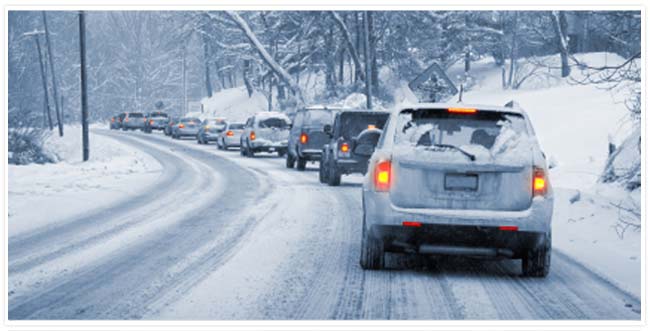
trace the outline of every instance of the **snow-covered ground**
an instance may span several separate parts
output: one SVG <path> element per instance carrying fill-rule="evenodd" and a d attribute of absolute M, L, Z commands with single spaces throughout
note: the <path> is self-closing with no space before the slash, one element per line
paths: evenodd
<path fill-rule="evenodd" d="M 215 117 L 224 117 L 231 121 L 238 121 L 245 122 L 247 118 L 258 112 L 268 111 L 268 102 L 265 96 L 260 92 L 256 91 L 249 97 L 246 89 L 243 85 L 235 88 L 225 89 L 215 93 L 211 98 L 205 98 L 201 101 L 205 112 L 202 116 L 206 117 L 210 116 Z"/>
<path fill-rule="evenodd" d="M 90 132 L 90 160 L 82 163 L 81 130 L 79 126 L 66 126 L 63 139 L 54 134 L 47 138 L 46 148 L 58 158 L 59 162 L 54 164 L 8 165 L 8 176 L 9 236 L 16 236 L 42 227 L 55 224 L 62 220 L 69 219 L 94 209 L 98 209 L 141 192 L 153 184 L 160 174 L 161 166 L 154 158 L 138 149 L 102 135 Z"/>
<path fill-rule="evenodd" d="M 640 189 L 629 193 L 615 184 L 602 184 L 597 181 L 604 168 L 608 153 L 609 138 L 617 145 L 624 140 L 631 127 L 629 113 L 622 101 L 626 94 L 621 90 L 608 91 L 601 86 L 573 84 L 571 79 L 560 79 L 557 70 L 547 71 L 542 75 L 526 80 L 519 90 L 502 90 L 501 85 L 501 69 L 495 66 L 493 60 L 487 58 L 472 64 L 471 74 L 475 84 L 472 89 L 464 93 L 463 101 L 469 103 L 502 105 L 514 99 L 529 114 L 542 148 L 555 166 L 549 173 L 555 192 L 555 207 L 553 221 L 553 246 L 569 255 L 636 296 L 640 296 L 641 278 L 641 239 L 640 232 L 629 229 L 623 233 L 618 225 L 619 216 L 630 217 L 629 213 L 614 206 L 622 204 L 626 209 L 640 204 Z M 625 60 L 612 53 L 577 54 L 577 58 L 593 66 L 614 65 Z M 450 76 L 457 77 L 462 71 L 462 62 L 450 68 Z M 558 65 L 559 55 L 537 59 L 542 62 Z M 571 77 L 576 81 L 584 76 L 574 67 Z M 570 199 L 576 199 L 579 191 L 580 199 L 571 204 Z"/>

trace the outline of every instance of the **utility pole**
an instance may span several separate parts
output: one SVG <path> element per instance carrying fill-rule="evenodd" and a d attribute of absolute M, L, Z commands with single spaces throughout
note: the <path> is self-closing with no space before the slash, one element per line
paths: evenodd
<path fill-rule="evenodd" d="M 81 95 L 82 121 L 82 131 L 83 153 L 83 161 L 87 161 L 89 158 L 89 147 L 88 124 L 88 115 L 87 88 L 86 65 L 86 56 L 85 15 L 84 11 L 79 11 L 79 27 L 80 49 L 80 61 Z"/>
<path fill-rule="evenodd" d="M 367 105 L 367 109 L 372 109 L 372 87 L 371 64 L 370 54 L 369 35 L 369 18 L 371 14 L 367 11 L 364 11 L 363 21 L 364 37 L 364 45 L 365 67 L 365 77 L 366 89 Z"/>
<path fill-rule="evenodd" d="M 184 45 L 182 48 L 182 79 L 183 99 L 183 114 L 187 114 L 187 100 L 186 79 L 186 48 Z"/>
<path fill-rule="evenodd" d="M 41 31 L 32 31 L 34 32 L 25 33 L 24 36 L 30 36 L 34 37 L 37 49 L 39 60 L 40 67 L 40 71 L 42 79 L 43 88 L 45 99 L 45 104 L 46 114 L 50 130 L 53 130 L 53 126 L 50 109 L 48 88 L 47 84 L 47 80 L 45 72 L 45 66 L 43 62 L 43 59 L 40 42 L 39 35 L 44 33 Z"/>
<path fill-rule="evenodd" d="M 54 101 L 57 120 L 59 134 L 62 138 L 63 134 L 63 127 L 62 118 L 60 113 L 59 100 L 56 78 L 54 67 L 54 57 L 52 51 L 53 46 L 51 45 L 51 41 L 47 23 L 46 12 L 42 10 L 43 22 L 45 31 L 45 35 L 49 60 L 52 81 Z"/>

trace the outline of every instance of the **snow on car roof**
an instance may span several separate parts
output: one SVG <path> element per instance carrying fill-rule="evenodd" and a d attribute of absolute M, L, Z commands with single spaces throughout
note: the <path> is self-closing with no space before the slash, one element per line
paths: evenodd
<path fill-rule="evenodd" d="M 408 104 L 402 105 L 395 110 L 399 112 L 406 109 L 424 109 L 439 108 L 443 109 L 448 108 L 473 108 L 482 111 L 507 112 L 510 113 L 523 114 L 524 110 L 522 109 L 515 103 L 513 107 L 499 106 L 491 105 L 475 104 L 453 103 L 414 103 L 412 104 Z"/>
<path fill-rule="evenodd" d="M 281 118 L 285 119 L 290 122 L 290 120 L 286 114 L 282 113 L 273 111 L 267 112 L 259 112 L 254 115 L 258 119 L 277 118 Z"/>

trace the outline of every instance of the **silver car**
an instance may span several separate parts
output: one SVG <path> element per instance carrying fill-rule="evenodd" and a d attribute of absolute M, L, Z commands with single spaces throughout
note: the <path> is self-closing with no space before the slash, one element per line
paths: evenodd
<path fill-rule="evenodd" d="M 183 137 L 196 137 L 200 128 L 201 120 L 197 118 L 185 117 L 180 119 L 177 123 L 172 126 L 172 138 L 176 139 L 180 139 Z"/>
<path fill-rule="evenodd" d="M 277 152 L 280 157 L 284 156 L 287 150 L 289 131 L 291 120 L 285 114 L 277 112 L 261 112 L 248 119 L 243 132 L 240 138 L 241 154 L 245 156 L 253 157 L 256 152 Z"/>
<path fill-rule="evenodd" d="M 384 252 L 522 259 L 522 271 L 525 276 L 544 277 L 549 273 L 551 253 L 551 221 L 553 210 L 553 194 L 549 181 L 545 156 L 541 150 L 528 117 L 524 111 L 515 106 L 497 107 L 450 104 L 418 104 L 402 108 L 392 113 L 373 153 L 372 142 L 356 144 L 353 153 L 371 154 L 368 171 L 363 184 L 363 220 L 361 258 L 360 262 L 363 269 L 381 269 L 384 263 Z"/>
<path fill-rule="evenodd" d="M 244 123 L 227 123 L 225 129 L 219 133 L 216 144 L 218 149 L 227 150 L 231 147 L 240 147 L 240 138 L 243 133 L 244 129 Z"/>
<path fill-rule="evenodd" d="M 121 128 L 124 130 L 134 130 L 138 129 L 140 130 L 144 130 L 145 126 L 146 119 L 143 113 L 137 112 L 132 112 L 130 113 L 126 113 L 125 117 L 123 118 Z"/>

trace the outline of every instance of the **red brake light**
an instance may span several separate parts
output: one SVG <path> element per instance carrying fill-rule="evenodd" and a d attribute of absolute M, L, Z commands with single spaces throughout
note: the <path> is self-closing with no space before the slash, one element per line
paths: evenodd
<path fill-rule="evenodd" d="M 308 142 L 309 138 L 307 134 L 305 133 L 301 133 L 300 140 L 301 144 L 306 144 Z"/>
<path fill-rule="evenodd" d="M 154 122 L 155 121 L 151 120 L 149 121 L 150 125 L 153 125 Z"/>
<path fill-rule="evenodd" d="M 145 122 L 146 124 L 147 120 L 146 117 L 145 119 L 144 117 L 143 122 Z"/>
<path fill-rule="evenodd" d="M 392 169 L 390 161 L 380 161 L 375 168 L 374 177 L 375 187 L 376 191 L 380 191 L 384 192 L 389 190 L 392 178 Z"/>
<path fill-rule="evenodd" d="M 350 152 L 349 151 L 349 147 L 348 143 L 342 143 L 340 147 L 340 151 L 344 153 Z"/>
<path fill-rule="evenodd" d="M 251 131 L 250 135 L 249 136 L 250 140 L 254 140 L 256 139 L 256 135 L 254 131 Z"/>
<path fill-rule="evenodd" d="M 504 231 L 518 231 L 518 227 L 516 226 L 499 226 L 499 230 Z"/>
<path fill-rule="evenodd" d="M 130 119 L 126 118 L 125 117 L 124 122 L 128 122 L 129 120 Z"/>
<path fill-rule="evenodd" d="M 233 135 L 234 137 L 234 132 L 229 130 L 228 132 L 227 130 L 226 136 L 232 137 Z"/>
<path fill-rule="evenodd" d="M 471 114 L 473 114 L 477 112 L 477 110 L 473 108 L 448 108 L 448 112 L 451 113 Z"/>
<path fill-rule="evenodd" d="M 412 227 L 421 227 L 421 223 L 420 222 L 406 221 L 405 221 L 401 223 L 403 226 Z"/>
<path fill-rule="evenodd" d="M 185 128 L 185 125 L 182 123 L 181 123 L 177 126 L 180 128 Z"/>
<path fill-rule="evenodd" d="M 115 122 L 115 118 L 112 118 L 111 121 L 113 124 Z"/>
<path fill-rule="evenodd" d="M 376 129 L 376 125 L 371 124 L 367 126 L 367 129 Z"/>
<path fill-rule="evenodd" d="M 546 176 L 543 168 L 534 168 L 533 171 L 533 184 L 532 182 L 533 190 L 533 196 L 541 195 L 545 195 L 547 191 L 546 178 Z"/>

